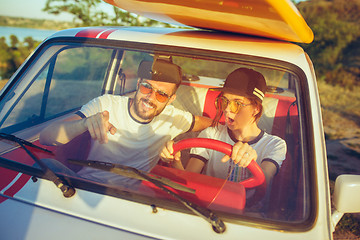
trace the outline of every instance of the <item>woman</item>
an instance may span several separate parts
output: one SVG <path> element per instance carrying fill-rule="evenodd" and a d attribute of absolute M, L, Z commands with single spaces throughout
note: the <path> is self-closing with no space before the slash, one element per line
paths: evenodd
<path fill-rule="evenodd" d="M 216 100 L 217 113 L 212 126 L 202 131 L 198 137 L 205 138 L 216 139 L 233 145 L 232 156 L 227 156 L 220 152 L 211 149 L 195 148 L 191 149 L 191 155 L 185 170 L 204 174 L 231 181 L 238 182 L 250 177 L 250 173 L 246 168 L 252 160 L 256 161 L 263 170 L 267 183 L 277 173 L 286 154 L 286 145 L 285 141 L 278 137 L 266 133 L 258 127 L 258 122 L 262 114 L 263 108 L 262 103 L 266 89 L 266 83 L 262 74 L 251 69 L 243 68 L 239 68 L 228 75 L 223 88 L 219 89 L 221 92 L 219 96 Z M 160 156 L 165 162 L 171 162 L 173 167 L 180 169 L 184 169 L 180 159 L 180 153 L 172 157 L 173 149 L 173 141 L 169 141 L 164 148 Z M 219 124 L 219 119 L 224 113 L 225 117 L 225 125 Z"/>

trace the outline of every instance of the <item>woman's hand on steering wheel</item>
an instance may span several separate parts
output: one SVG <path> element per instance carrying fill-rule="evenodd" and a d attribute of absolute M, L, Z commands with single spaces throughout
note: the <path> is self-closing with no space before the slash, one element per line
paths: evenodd
<path fill-rule="evenodd" d="M 184 149 L 188 149 L 194 147 L 198 147 L 207 148 L 222 152 L 227 155 L 232 157 L 232 152 L 233 146 L 227 143 L 212 139 L 202 138 L 192 138 L 186 139 L 181 140 L 172 146 L 175 153 Z M 247 167 L 249 169 L 253 176 L 247 179 L 240 182 L 245 188 L 251 188 L 259 186 L 264 183 L 266 184 L 265 180 L 265 176 L 262 170 L 258 164 L 254 161 L 250 161 Z M 251 154 L 254 152 L 250 151 L 249 155 L 249 159 L 251 159 Z M 173 161 L 177 162 L 181 163 L 181 161 Z M 256 154 L 254 159 L 256 160 Z"/>
<path fill-rule="evenodd" d="M 240 141 L 236 142 L 238 143 L 235 143 L 232 149 L 232 153 L 231 156 L 227 155 L 225 155 L 221 160 L 221 162 L 226 162 L 231 158 L 234 163 L 241 167 L 245 167 L 244 168 L 248 166 L 252 160 L 256 161 L 257 157 L 257 153 L 256 152 L 248 143 L 244 143 Z"/>

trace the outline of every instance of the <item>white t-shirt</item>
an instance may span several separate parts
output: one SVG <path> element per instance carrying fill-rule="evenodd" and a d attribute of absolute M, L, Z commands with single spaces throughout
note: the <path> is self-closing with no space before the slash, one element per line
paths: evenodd
<path fill-rule="evenodd" d="M 106 110 L 109 112 L 109 122 L 114 125 L 117 130 L 114 136 L 108 133 L 108 143 L 102 145 L 97 141 L 93 141 L 88 158 L 90 160 L 102 161 L 120 164 L 136 168 L 140 170 L 147 171 L 151 170 L 157 163 L 159 158 L 159 153 L 166 142 L 180 134 L 189 130 L 193 124 L 194 118 L 192 114 L 178 109 L 171 105 L 166 106 L 162 113 L 157 116 L 149 123 L 140 123 L 133 119 L 129 112 L 129 98 L 127 97 L 112 95 L 104 95 L 94 99 L 82 107 L 80 112 L 87 117 Z M 87 167 L 86 167 L 77 172 L 82 176 L 93 180 L 115 184 L 121 184 L 123 180 L 122 176 Z"/>
<path fill-rule="evenodd" d="M 210 149 L 198 148 L 192 148 L 191 154 L 205 162 L 205 166 L 203 172 L 204 174 L 223 179 L 227 179 L 230 181 L 238 182 L 248 178 L 251 176 L 250 170 L 242 168 L 235 164 L 231 159 L 225 163 L 221 162 L 224 153 Z M 257 138 L 247 143 L 256 151 L 258 157 L 256 161 L 260 165 L 262 161 L 270 161 L 274 163 L 278 170 L 286 156 L 286 144 L 284 140 L 276 136 L 274 136 L 262 131 Z M 217 127 L 211 127 L 204 130 L 197 137 L 215 139 L 234 145 L 236 142 L 229 136 L 228 129 L 225 125 L 220 125 Z"/>

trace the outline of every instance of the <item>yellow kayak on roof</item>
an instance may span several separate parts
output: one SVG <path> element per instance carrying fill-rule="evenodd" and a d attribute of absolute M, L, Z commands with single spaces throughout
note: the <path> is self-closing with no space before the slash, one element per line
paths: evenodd
<path fill-rule="evenodd" d="M 314 37 L 313 33 L 302 16 L 293 3 L 289 0 L 179 0 L 104 0 L 105 2 L 130 12 L 163 22 L 172 24 L 189 26 L 193 27 L 253 35 L 282 40 L 301 43 L 309 43 L 313 41 Z"/>

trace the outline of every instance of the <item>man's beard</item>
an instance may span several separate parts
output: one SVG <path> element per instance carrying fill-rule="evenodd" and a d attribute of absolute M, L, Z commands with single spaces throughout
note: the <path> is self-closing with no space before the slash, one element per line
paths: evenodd
<path fill-rule="evenodd" d="M 136 115 L 140 118 L 145 121 L 150 121 L 156 116 L 160 114 L 163 109 L 158 109 L 158 106 L 146 98 L 137 98 L 137 96 L 135 96 L 134 103 L 134 111 Z M 152 108 L 153 106 L 152 110 L 148 111 L 142 110 L 140 106 L 143 103 L 151 106 Z"/>

